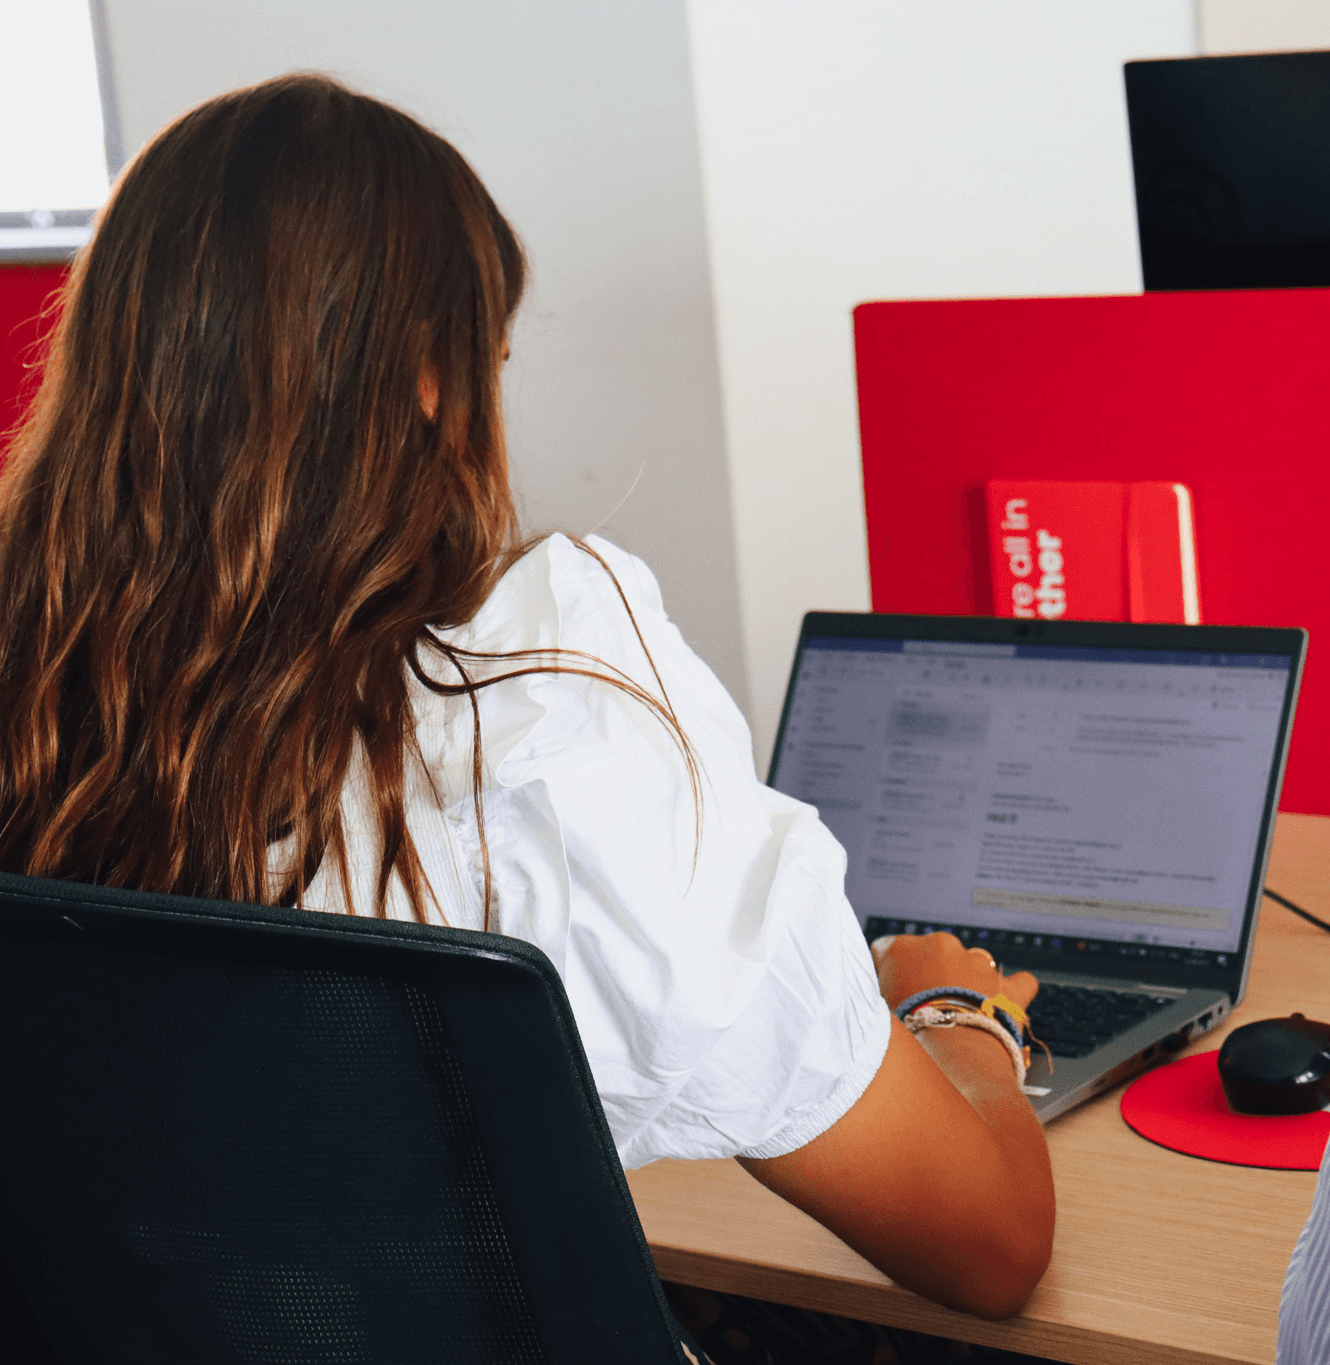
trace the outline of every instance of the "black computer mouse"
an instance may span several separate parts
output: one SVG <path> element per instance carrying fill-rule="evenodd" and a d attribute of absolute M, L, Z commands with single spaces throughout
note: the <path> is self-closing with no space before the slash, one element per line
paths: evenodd
<path fill-rule="evenodd" d="M 1294 1115 L 1314 1112 L 1330 1105 L 1330 1025 L 1306 1019 L 1300 1012 L 1289 1017 L 1263 1020 L 1240 1027 L 1228 1035 L 1219 1052 L 1218 1070 L 1228 1104 L 1234 1112 L 1251 1115 Z"/>

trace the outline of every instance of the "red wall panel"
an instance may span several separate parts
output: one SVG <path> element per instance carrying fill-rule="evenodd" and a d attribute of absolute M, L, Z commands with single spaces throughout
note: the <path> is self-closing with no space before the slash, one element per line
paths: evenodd
<path fill-rule="evenodd" d="M 65 265 L 36 265 L 32 266 L 0 266 L 0 460 L 3 460 L 4 436 L 20 418 L 40 379 L 41 339 L 49 329 L 51 317 L 43 318 L 43 311 L 50 296 L 64 281 L 67 271 Z"/>
<path fill-rule="evenodd" d="M 1093 298 L 868 303 L 855 310 L 855 329 L 873 609 L 967 615 L 987 605 L 984 567 L 977 582 L 971 553 L 977 496 L 986 478 L 1175 480 L 1189 485 L 1194 496 L 1201 599 L 1207 623 L 1307 626 L 1311 642 L 1282 804 L 1285 809 L 1330 815 L 1330 664 L 1320 658 L 1330 632 L 1330 289 L 1184 292 Z"/>

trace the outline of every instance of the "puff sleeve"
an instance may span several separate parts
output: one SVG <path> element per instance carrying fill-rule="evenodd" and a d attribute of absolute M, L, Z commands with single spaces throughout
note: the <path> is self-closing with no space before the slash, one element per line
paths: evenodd
<path fill-rule="evenodd" d="M 748 727 L 733 700 L 665 615 L 656 582 L 644 564 L 599 538 L 589 542 L 604 564 L 562 536 L 543 541 L 510 570 L 475 621 L 449 639 L 473 651 L 562 650 L 561 663 L 627 679 L 670 706 L 697 760 L 696 792 L 677 736 L 658 710 L 610 683 L 571 672 L 539 673 L 494 684 L 479 691 L 485 778 L 484 813 L 498 931 L 536 943 L 550 956 L 564 981 L 620 1159 L 631 1169 L 662 1157 L 775 1156 L 796 1149 L 830 1127 L 860 1097 L 882 1061 L 891 1027 L 867 945 L 843 890 L 845 853 L 812 808 L 769 789 L 755 775 Z M 464 865 L 462 921 L 476 922 L 478 845 L 473 806 L 464 795 L 457 726 L 422 727 L 424 759 L 440 777 L 453 856 Z"/>

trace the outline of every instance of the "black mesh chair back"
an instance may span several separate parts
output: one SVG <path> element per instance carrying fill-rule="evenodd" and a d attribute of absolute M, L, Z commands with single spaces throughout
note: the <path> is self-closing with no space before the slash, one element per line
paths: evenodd
<path fill-rule="evenodd" d="M 683 1359 L 560 981 L 546 956 L 526 943 L 493 935 L 130 892 L 0 874 L 0 1256 L 55 1359 L 66 1365 L 307 1365 L 617 1362 L 678 1365 Z"/>

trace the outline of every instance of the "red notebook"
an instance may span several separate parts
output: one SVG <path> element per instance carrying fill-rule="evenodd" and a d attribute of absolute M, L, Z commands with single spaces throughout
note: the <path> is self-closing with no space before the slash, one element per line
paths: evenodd
<path fill-rule="evenodd" d="M 1156 481 L 1115 482 L 1002 479 L 985 483 L 985 522 L 973 550 L 978 560 L 987 554 L 993 615 L 1047 619 L 1122 620 L 1198 624 L 1201 618 L 1191 495 L 1185 484 Z"/>

